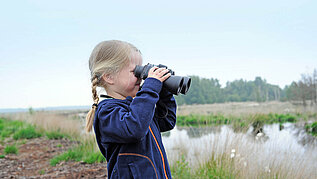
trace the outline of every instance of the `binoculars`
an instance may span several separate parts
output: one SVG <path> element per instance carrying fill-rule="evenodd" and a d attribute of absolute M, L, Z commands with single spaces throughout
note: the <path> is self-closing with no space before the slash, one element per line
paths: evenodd
<path fill-rule="evenodd" d="M 184 94 L 186 94 L 189 89 L 191 82 L 191 78 L 189 77 L 175 76 L 175 72 L 170 69 L 167 68 L 167 66 L 161 64 L 157 65 L 149 64 L 150 63 L 146 64 L 148 65 L 142 66 L 137 65 L 134 70 L 134 75 L 138 78 L 140 78 L 144 80 L 147 78 L 149 70 L 153 67 L 156 66 L 160 68 L 165 68 L 169 70 L 168 73 L 172 73 L 170 74 L 172 75 L 163 82 L 163 87 L 165 88 L 173 94 L 178 95 L 179 93 Z"/>

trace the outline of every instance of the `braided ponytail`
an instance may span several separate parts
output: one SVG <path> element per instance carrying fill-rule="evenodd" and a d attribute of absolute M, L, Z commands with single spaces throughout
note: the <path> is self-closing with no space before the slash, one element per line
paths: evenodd
<path fill-rule="evenodd" d="M 94 103 L 91 108 L 86 117 L 86 131 L 89 132 L 92 130 L 93 123 L 95 114 L 99 100 L 97 93 L 97 89 L 96 91 L 97 86 L 102 87 L 106 89 L 106 84 L 102 77 L 103 75 L 108 74 L 115 74 L 119 72 L 127 64 L 128 64 L 131 59 L 132 52 L 136 52 L 141 53 L 136 47 L 129 43 L 117 40 L 111 40 L 109 41 L 103 41 L 96 45 L 91 54 L 89 60 L 89 68 L 91 73 L 92 91 Z"/>
<path fill-rule="evenodd" d="M 97 107 L 99 99 L 99 96 L 98 98 L 96 87 L 97 89 L 98 81 L 99 81 L 97 76 L 94 76 L 94 78 L 92 78 L 92 93 L 93 95 L 92 96 L 94 101 L 94 105 L 93 103 L 92 107 L 88 113 L 86 117 L 86 132 L 90 132 L 92 129 L 94 117 Z"/>

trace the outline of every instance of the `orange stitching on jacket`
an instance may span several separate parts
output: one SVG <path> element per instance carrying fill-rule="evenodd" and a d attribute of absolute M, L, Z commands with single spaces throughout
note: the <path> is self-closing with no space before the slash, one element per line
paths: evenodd
<path fill-rule="evenodd" d="M 164 172 L 166 178 L 168 179 L 165 168 L 165 164 L 163 155 L 161 150 L 156 139 L 150 126 L 149 127 L 150 131 L 155 141 L 161 155 L 163 164 Z"/>
<path fill-rule="evenodd" d="M 143 157 L 149 160 L 155 171 L 156 177 L 158 179 L 158 177 L 156 169 L 154 166 L 153 161 L 152 163 L 151 159 L 146 156 L 140 154 L 132 153 L 119 153 L 119 157 L 121 155 L 133 155 Z"/>

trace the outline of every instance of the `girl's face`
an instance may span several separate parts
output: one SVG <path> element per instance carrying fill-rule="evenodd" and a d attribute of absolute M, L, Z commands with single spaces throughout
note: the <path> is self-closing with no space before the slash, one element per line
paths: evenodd
<path fill-rule="evenodd" d="M 125 98 L 128 96 L 135 97 L 140 87 L 140 84 L 142 80 L 135 77 L 134 72 L 136 65 L 142 65 L 142 58 L 139 52 L 133 52 L 131 61 L 120 71 L 114 76 L 114 84 L 113 88 L 114 92 L 121 96 L 121 97 Z"/>

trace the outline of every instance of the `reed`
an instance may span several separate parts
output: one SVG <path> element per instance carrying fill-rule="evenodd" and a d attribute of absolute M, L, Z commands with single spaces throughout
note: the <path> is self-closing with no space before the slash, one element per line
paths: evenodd
<path fill-rule="evenodd" d="M 222 129 L 219 133 L 212 134 L 196 139 L 189 140 L 188 136 L 182 135 L 174 136 L 172 131 L 170 137 L 175 140 L 169 142 L 170 145 L 166 146 L 171 168 L 173 172 L 173 178 L 248 178 L 316 178 L 317 172 L 316 174 L 317 168 L 315 164 L 315 160 L 310 153 L 316 152 L 314 148 L 305 150 L 306 155 L 303 155 L 299 152 L 293 152 L 297 150 L 291 146 L 284 146 L 282 149 L 277 147 L 278 143 L 271 145 L 266 145 L 265 142 L 261 142 L 261 140 L 255 141 L 250 140 L 247 135 Z"/>

